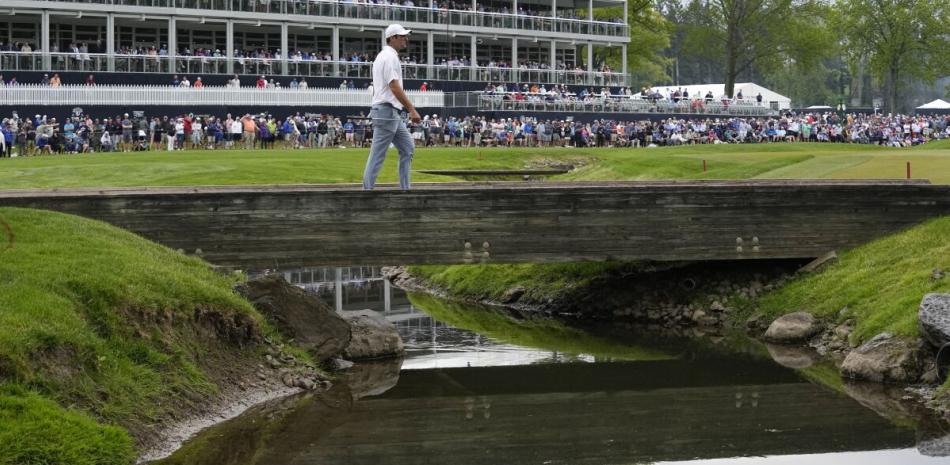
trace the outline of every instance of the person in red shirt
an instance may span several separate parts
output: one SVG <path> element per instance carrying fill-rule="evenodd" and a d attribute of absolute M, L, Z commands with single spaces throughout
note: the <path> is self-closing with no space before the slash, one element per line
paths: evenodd
<path fill-rule="evenodd" d="M 265 77 L 262 75 L 256 82 L 256 87 L 259 88 L 265 88 L 267 83 L 266 82 Z"/>
<path fill-rule="evenodd" d="M 420 88 L 420 91 L 427 91 L 428 86 L 427 83 L 428 82 L 423 82 Z"/>
<path fill-rule="evenodd" d="M 193 116 L 190 114 L 185 117 L 183 121 L 184 131 L 184 141 L 183 145 L 189 141 L 191 141 L 192 131 L 192 126 Z"/>

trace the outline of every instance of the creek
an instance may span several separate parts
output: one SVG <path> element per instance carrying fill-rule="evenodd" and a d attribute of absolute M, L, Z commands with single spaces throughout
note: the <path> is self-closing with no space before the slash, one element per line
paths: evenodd
<path fill-rule="evenodd" d="M 430 464 L 467 464 L 508 465 L 673 463 L 694 464 L 948 464 L 950 437 L 944 426 L 901 401 L 901 394 L 878 385 L 842 384 L 820 366 L 793 370 L 774 361 L 775 353 L 739 335 L 710 335 L 687 338 L 642 333 L 638 328 L 618 325 L 580 330 L 555 324 L 512 324 L 512 319 L 496 311 L 402 292 L 384 280 L 378 268 L 315 268 L 286 272 L 285 278 L 324 299 L 341 313 L 371 308 L 397 326 L 407 348 L 405 358 L 358 364 L 336 379 L 330 391 L 303 394 L 260 406 L 199 434 L 161 464 L 401 465 Z"/>

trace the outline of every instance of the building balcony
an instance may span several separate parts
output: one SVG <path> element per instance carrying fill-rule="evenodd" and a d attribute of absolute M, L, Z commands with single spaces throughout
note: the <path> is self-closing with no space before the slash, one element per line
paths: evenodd
<path fill-rule="evenodd" d="M 174 57 L 166 56 L 76 53 L 0 52 L 0 72 L 32 71 L 97 73 L 102 72 L 137 73 L 158 73 L 194 75 L 280 75 L 284 76 L 351 79 L 372 79 L 371 62 L 311 60 L 178 56 Z M 575 85 L 626 86 L 624 73 L 604 72 L 589 72 L 582 70 L 562 70 L 494 67 L 486 66 L 458 66 L 415 64 L 403 64 L 404 79 L 444 81 L 508 82 L 517 83 L 551 83 Z"/>
<path fill-rule="evenodd" d="M 629 37 L 629 26 L 620 20 L 613 22 L 557 17 L 554 9 L 533 15 L 396 5 L 386 5 L 317 0 L 42 0 L 33 2 L 37 8 L 44 4 L 98 4 L 129 8 L 129 13 L 135 13 L 137 8 L 160 8 L 186 10 L 205 10 L 211 12 L 232 12 L 271 15 L 275 15 L 271 20 L 276 19 L 276 15 L 308 16 L 325 19 L 328 23 L 337 22 L 341 19 L 404 23 L 408 25 L 417 24 L 425 30 L 445 30 L 452 27 L 491 30 L 512 30 L 536 33 L 564 34 L 625 39 Z"/>
<path fill-rule="evenodd" d="M 373 97 L 364 89 L 311 88 L 304 89 L 243 87 L 237 88 L 208 86 L 203 88 L 166 86 L 64 85 L 58 87 L 30 84 L 13 86 L 0 86 L 0 103 L 5 105 L 60 106 L 162 106 L 191 107 L 229 105 L 234 106 L 256 106 L 296 108 L 303 107 L 370 107 Z M 438 91 L 406 91 L 408 97 L 420 108 L 444 108 L 444 94 Z"/>

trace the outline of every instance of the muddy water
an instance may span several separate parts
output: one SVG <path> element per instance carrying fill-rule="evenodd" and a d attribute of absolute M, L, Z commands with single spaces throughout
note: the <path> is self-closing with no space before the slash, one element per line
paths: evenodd
<path fill-rule="evenodd" d="M 426 309 L 444 317 L 451 314 L 430 299 L 414 298 L 390 287 L 371 271 L 351 270 L 297 281 L 343 311 L 372 307 L 398 326 L 408 348 L 405 359 L 358 365 L 335 383 L 329 392 L 300 396 L 258 408 L 199 435 L 162 464 L 402 465 L 419 464 L 598 464 L 665 463 L 722 464 L 949 464 L 950 440 L 940 426 L 901 402 L 901 394 L 873 385 L 826 385 L 810 380 L 821 379 L 821 368 L 795 370 L 779 365 L 750 341 L 679 340 L 612 331 L 610 336 L 554 328 L 528 329 L 529 338 L 508 326 L 499 332 L 489 317 L 464 329 L 427 315 Z M 461 310 L 475 314 L 486 310 L 473 308 Z M 530 346 L 509 341 L 532 341 Z"/>

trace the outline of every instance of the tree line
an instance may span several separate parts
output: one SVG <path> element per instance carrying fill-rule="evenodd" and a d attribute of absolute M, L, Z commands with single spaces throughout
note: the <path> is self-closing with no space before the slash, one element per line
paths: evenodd
<path fill-rule="evenodd" d="M 823 105 L 869 108 L 875 105 L 888 112 L 908 111 L 925 99 L 950 95 L 950 89 L 938 89 L 937 83 L 950 74 L 950 2 L 943 0 L 629 0 L 627 14 L 631 29 L 631 42 L 628 51 L 629 70 L 635 86 L 669 86 L 725 82 L 726 94 L 733 96 L 736 82 L 753 81 L 792 98 L 796 105 Z M 619 70 L 621 48 L 613 47 L 596 52 L 595 59 Z M 615 17 L 622 13 L 613 8 L 595 9 L 595 16 Z"/>

